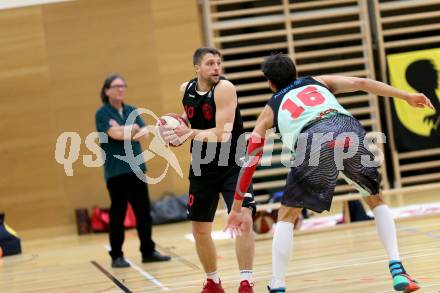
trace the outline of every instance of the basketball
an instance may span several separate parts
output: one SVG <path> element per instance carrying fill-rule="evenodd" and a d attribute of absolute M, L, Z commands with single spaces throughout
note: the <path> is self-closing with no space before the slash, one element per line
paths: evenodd
<path fill-rule="evenodd" d="M 183 125 L 188 126 L 188 122 L 179 115 L 174 113 L 167 113 L 159 118 L 156 124 L 156 126 L 169 126 L 173 129 L 177 128 L 178 126 Z M 161 140 L 164 144 L 165 142 L 163 139 L 162 134 L 163 128 L 159 127 L 157 127 L 156 132 L 156 136 L 161 139 Z M 183 141 L 179 144 L 174 144 L 170 143 L 169 145 L 175 147 L 176 147 L 184 143 L 184 141 Z"/>
<path fill-rule="evenodd" d="M 255 215 L 253 224 L 253 228 L 255 232 L 259 234 L 263 234 L 269 232 L 272 228 L 274 222 L 273 218 L 269 212 L 265 211 L 257 211 Z"/>

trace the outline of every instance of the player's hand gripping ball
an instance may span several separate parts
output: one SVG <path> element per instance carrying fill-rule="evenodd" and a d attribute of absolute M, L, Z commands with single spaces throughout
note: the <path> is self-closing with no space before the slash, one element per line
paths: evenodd
<path fill-rule="evenodd" d="M 157 128 L 156 129 L 156 137 L 157 137 L 165 144 L 167 144 L 166 140 L 164 138 L 164 133 L 167 129 L 162 126 L 167 126 L 173 130 L 180 126 L 188 127 L 188 122 L 179 115 L 174 113 L 168 113 L 160 117 L 156 124 Z M 177 143 L 174 139 L 174 141 L 168 143 L 171 146 L 175 147 L 179 146 L 184 143 L 187 139 L 179 139 Z"/>

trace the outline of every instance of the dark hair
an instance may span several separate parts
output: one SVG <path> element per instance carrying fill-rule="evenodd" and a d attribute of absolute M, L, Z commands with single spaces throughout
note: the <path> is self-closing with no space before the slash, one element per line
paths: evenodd
<path fill-rule="evenodd" d="M 222 57 L 220 51 L 215 48 L 209 47 L 201 47 L 196 50 L 193 55 L 193 65 L 201 64 L 200 63 L 201 61 L 205 55 L 209 53 L 215 55 L 219 55 L 217 56 Z"/>
<path fill-rule="evenodd" d="M 109 98 L 106 94 L 106 90 L 109 89 L 113 81 L 119 78 L 125 81 L 124 77 L 118 74 L 109 74 L 111 75 L 107 76 L 105 80 L 101 89 L 100 95 L 102 102 L 103 103 L 107 103 L 109 102 Z"/>
<path fill-rule="evenodd" d="M 296 80 L 297 76 L 296 67 L 294 63 L 291 58 L 287 55 L 282 53 L 277 53 L 266 57 L 264 61 L 261 66 L 261 69 L 265 77 L 274 84 L 277 90 L 279 90 L 285 87 L 291 83 Z"/>

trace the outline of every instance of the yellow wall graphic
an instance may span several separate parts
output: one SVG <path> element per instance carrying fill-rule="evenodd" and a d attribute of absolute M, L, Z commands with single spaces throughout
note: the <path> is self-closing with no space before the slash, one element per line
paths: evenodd
<path fill-rule="evenodd" d="M 420 136 L 429 137 L 433 129 L 440 130 L 440 121 L 439 117 L 440 113 L 440 88 L 439 84 L 440 56 L 440 49 L 430 49 L 403 53 L 387 55 L 388 65 L 391 85 L 405 90 L 409 92 L 422 92 L 430 99 L 436 110 L 426 109 L 417 109 L 412 107 L 404 101 L 400 99 L 393 99 L 394 106 L 399 120 L 408 130 Z"/>

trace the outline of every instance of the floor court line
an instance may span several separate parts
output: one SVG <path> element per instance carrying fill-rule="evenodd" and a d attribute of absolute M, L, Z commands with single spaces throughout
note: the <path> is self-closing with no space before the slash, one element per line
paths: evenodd
<path fill-rule="evenodd" d="M 202 271 L 202 268 L 190 261 L 185 258 L 186 257 L 181 256 L 174 252 L 160 245 L 156 244 L 156 246 L 160 248 L 163 251 L 171 255 L 173 258 L 190 267 L 197 270 Z"/>
<path fill-rule="evenodd" d="M 425 232 L 426 231 L 422 231 L 417 228 L 412 227 L 408 227 L 405 229 L 402 230 L 408 233 L 425 236 L 435 240 L 440 240 L 440 235 L 437 235 L 437 234 L 440 230 L 438 229 L 433 230 Z M 425 228 L 427 227 L 422 227 Z"/>
<path fill-rule="evenodd" d="M 126 260 L 129 263 L 132 268 L 138 272 L 147 279 L 157 285 L 157 286 L 161 288 L 161 291 L 169 291 L 170 289 L 162 284 L 162 283 L 155 278 L 150 274 L 135 264 L 130 260 L 127 257 Z"/>
<path fill-rule="evenodd" d="M 153 276 L 132 262 L 130 259 L 126 258 L 125 258 L 128 263 L 130 264 L 131 268 L 138 272 L 141 275 L 156 285 L 155 287 L 157 286 L 161 288 L 161 291 L 169 291 L 169 288 L 165 286 L 158 280 Z M 111 251 L 109 250 L 111 249 L 109 245 L 104 245 L 107 251 Z"/>
<path fill-rule="evenodd" d="M 324 238 L 328 241 L 329 240 L 337 240 L 347 238 L 348 236 L 344 234 L 332 235 L 328 235 L 334 231 L 325 231 L 321 234 L 307 234 L 301 235 L 301 237 L 306 236 L 315 236 L 310 238 L 302 240 L 302 243 L 316 242 L 317 239 Z M 411 232 L 410 230 L 415 228 L 419 228 L 440 227 L 440 223 L 430 223 L 425 225 L 421 223 L 419 224 L 414 224 L 408 225 L 408 223 L 397 223 L 397 232 Z M 364 228 L 374 228 L 372 230 L 364 232 L 359 231 L 355 231 L 353 234 L 357 235 L 358 234 L 363 236 L 376 235 L 378 234 L 375 228 L 374 221 L 373 220 L 371 225 Z M 265 238 L 258 239 L 258 241 L 264 241 L 272 239 L 268 237 L 267 239 Z M 298 237 L 300 236 L 295 236 Z"/>
<path fill-rule="evenodd" d="M 106 270 L 95 261 L 91 261 L 92 265 L 93 265 L 106 276 L 125 293 L 132 293 L 132 291 L 127 287 L 123 284 L 115 277 Z"/>
<path fill-rule="evenodd" d="M 420 287 L 424 289 L 436 286 L 439 286 L 439 290 L 435 289 L 434 291 L 425 292 L 428 293 L 436 293 L 440 292 L 440 283 L 435 283 L 437 284 L 424 285 Z M 393 290 L 388 290 L 386 291 L 378 291 L 374 293 L 382 293 L 397 292 Z"/>
<path fill-rule="evenodd" d="M 373 263 L 388 262 L 382 258 L 384 256 L 372 256 L 374 257 L 357 258 L 356 261 L 362 260 L 367 261 L 361 264 L 358 263 L 354 264 L 344 264 L 344 261 L 339 261 L 326 263 L 326 265 L 342 264 L 318 270 L 311 270 L 299 272 L 292 272 L 287 274 L 287 276 L 298 276 L 304 274 L 330 270 L 342 268 L 352 267 L 360 265 L 372 264 Z M 167 284 L 170 290 L 174 290 L 187 288 L 200 287 L 200 280 L 191 280 L 189 281 Z M 424 256 L 438 255 L 440 253 L 422 254 L 417 253 L 432 251 L 438 251 L 440 248 L 433 248 L 406 252 L 401 255 L 404 255 L 406 259 L 411 258 L 423 257 Z M 254 272 L 254 279 L 257 280 L 267 279 L 270 275 L 271 271 L 267 270 L 263 271 L 258 271 Z M 236 273 L 235 275 L 222 276 L 222 280 L 225 284 L 228 283 L 237 282 L 238 281 Z M 420 226 L 424 228 L 431 227 L 440 226 L 437 224 L 431 224 L 427 225 L 416 225 L 412 226 Z M 406 225 L 399 229 L 403 232 L 411 232 L 406 230 L 410 225 Z M 342 238 L 347 238 L 343 235 L 329 237 L 335 239 Z M 185 259 L 183 256 L 179 256 L 175 253 L 172 253 L 178 258 Z M 372 234 L 376 234 L 378 233 L 374 230 L 369 232 Z M 151 286 L 146 288 L 154 290 L 155 286 Z M 152 292 L 160 292 L 160 290 Z M 363 234 L 365 237 L 365 231 Z M 312 240 L 316 242 L 316 239 Z M 372 263 L 371 260 L 375 260 Z"/>
<path fill-rule="evenodd" d="M 378 255 L 374 256 L 345 260 L 339 260 L 320 264 L 330 268 L 324 268 L 319 271 L 323 271 L 332 269 L 337 268 L 349 267 L 368 264 L 374 263 L 378 263 L 382 262 L 386 263 L 387 261 L 383 255 Z M 434 248 L 429 248 L 421 250 L 420 249 L 412 251 L 408 251 L 402 254 L 405 259 L 419 257 L 435 255 L 440 254 L 440 247 L 432 247 Z M 236 276 L 223 276 L 221 280 L 226 280 L 230 278 L 234 280 Z M 260 273 L 266 273 L 271 271 L 269 270 L 263 271 L 259 270 L 257 273 L 255 270 L 254 275 Z M 426 253 L 432 251 L 436 253 Z M 348 262 L 357 262 L 351 264 Z M 420 254 L 421 253 L 425 253 L 426 254 Z M 360 264 L 360 260 L 362 263 Z"/>
<path fill-rule="evenodd" d="M 305 270 L 303 269 L 299 272 L 287 272 L 286 277 L 300 276 L 306 274 L 317 273 L 336 269 L 347 268 L 371 264 L 380 263 L 387 263 L 388 261 L 381 256 L 373 256 L 375 257 L 364 258 L 364 260 L 381 258 L 379 260 L 369 261 L 361 263 L 351 264 L 345 264 L 328 267 L 317 269 L 311 269 Z M 174 290 L 186 288 L 188 289 L 197 286 L 193 283 L 200 285 L 200 281 L 191 280 L 183 282 L 167 284 L 170 290 Z M 267 280 L 270 278 L 271 272 L 270 270 L 261 270 L 253 272 L 253 280 Z M 418 254 L 412 255 L 407 255 L 405 259 L 436 255 L 440 254 L 439 248 L 435 248 L 431 249 L 426 249 L 425 251 L 433 250 L 437 253 Z M 237 274 L 232 275 L 221 276 L 222 283 L 226 284 L 236 282 L 238 281 Z M 340 261 L 336 262 L 331 262 L 323 264 L 323 266 L 330 265 L 342 262 Z M 156 287 L 152 286 L 145 289 L 153 289 Z M 161 292 L 160 291 L 147 291 L 150 292 Z M 423 250 L 418 250 L 418 252 L 423 252 Z"/>

